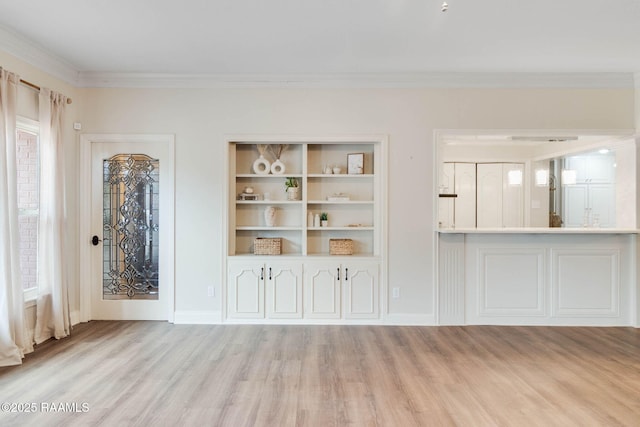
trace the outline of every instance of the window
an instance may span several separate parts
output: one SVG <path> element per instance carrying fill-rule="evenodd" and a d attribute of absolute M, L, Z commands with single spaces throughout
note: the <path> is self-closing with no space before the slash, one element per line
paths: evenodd
<path fill-rule="evenodd" d="M 37 291 L 37 267 L 38 245 L 39 203 L 39 149 L 38 126 L 37 122 L 20 118 L 18 122 L 16 145 L 18 200 L 18 213 L 20 244 L 20 264 L 26 300 L 36 299 Z"/>

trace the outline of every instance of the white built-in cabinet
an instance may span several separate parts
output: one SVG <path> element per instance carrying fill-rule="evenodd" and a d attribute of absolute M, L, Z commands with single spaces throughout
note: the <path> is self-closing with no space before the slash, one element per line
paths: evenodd
<path fill-rule="evenodd" d="M 384 157 L 387 139 L 379 137 L 314 138 L 236 138 L 228 140 L 229 171 L 228 176 L 227 241 L 226 318 L 232 321 L 236 319 L 275 321 L 282 319 L 316 322 L 328 321 L 339 322 L 354 319 L 380 319 L 381 280 L 385 262 L 384 243 Z M 288 145 L 280 157 L 286 172 L 258 174 L 253 169 L 253 164 L 259 157 L 258 144 Z M 254 240 L 259 237 L 282 238 L 282 255 L 254 255 Z M 352 239 L 353 255 L 329 255 L 329 239 Z M 298 180 L 300 191 L 298 200 L 288 200 L 284 185 L 288 176 Z M 363 162 L 361 173 L 348 174 L 348 154 L 362 154 Z M 328 226 L 319 226 L 308 219 L 323 212 L 328 213 Z M 265 215 L 266 207 L 276 207 L 276 224 L 267 226 Z M 248 187 L 252 187 L 255 201 L 241 196 Z M 273 162 L 274 158 L 266 153 L 266 161 Z"/>
<path fill-rule="evenodd" d="M 614 227 L 616 221 L 615 178 L 614 155 L 590 154 L 570 157 L 565 158 L 564 169 L 573 170 L 576 174 L 576 184 L 563 185 L 563 219 L 565 227 L 587 227 L 591 226 L 606 227 Z"/>
<path fill-rule="evenodd" d="M 228 305 L 227 310 L 229 318 L 244 319 L 261 319 L 266 318 L 279 319 L 294 319 L 302 317 L 302 263 L 293 261 L 252 261 L 244 260 L 229 260 L 228 265 Z"/>
<path fill-rule="evenodd" d="M 348 319 L 375 319 L 379 317 L 379 262 L 342 260 L 342 262 L 334 261 L 311 261 L 305 264 L 304 282 L 305 286 L 305 318 L 328 318 L 337 319 L 341 317 Z"/>
<path fill-rule="evenodd" d="M 524 227 L 524 194 L 523 187 L 524 165 L 519 163 L 479 163 L 477 167 L 477 228 Z"/>
<path fill-rule="evenodd" d="M 444 228 L 489 228 L 520 227 L 524 226 L 524 165 L 520 163 L 478 163 L 448 162 L 443 164 L 440 182 L 439 207 L 439 227 Z"/>
<path fill-rule="evenodd" d="M 439 222 L 440 227 L 449 228 L 474 228 L 476 225 L 476 163 L 444 163 L 442 171 L 439 198 Z"/>

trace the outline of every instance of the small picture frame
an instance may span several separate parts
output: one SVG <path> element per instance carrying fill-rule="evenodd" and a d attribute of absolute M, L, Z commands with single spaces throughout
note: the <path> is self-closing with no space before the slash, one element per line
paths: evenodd
<path fill-rule="evenodd" d="M 364 174 L 364 153 L 352 153 L 347 155 L 347 174 Z"/>

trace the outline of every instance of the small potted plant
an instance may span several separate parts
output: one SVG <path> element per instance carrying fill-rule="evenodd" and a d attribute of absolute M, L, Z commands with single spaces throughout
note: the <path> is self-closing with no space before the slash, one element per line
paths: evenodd
<path fill-rule="evenodd" d="M 287 177 L 285 183 L 287 195 L 287 200 L 298 200 L 299 198 L 299 189 L 298 182 L 297 178 L 293 177 Z"/>
<path fill-rule="evenodd" d="M 322 212 L 320 216 L 321 224 L 322 227 L 326 227 L 328 224 L 328 215 L 326 212 Z"/>

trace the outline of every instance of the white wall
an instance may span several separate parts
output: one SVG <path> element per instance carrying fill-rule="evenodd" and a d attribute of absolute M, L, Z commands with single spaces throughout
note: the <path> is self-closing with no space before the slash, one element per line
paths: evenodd
<path fill-rule="evenodd" d="M 389 299 L 389 312 L 418 321 L 432 317 L 435 312 L 433 206 L 433 137 L 435 129 L 626 129 L 634 127 L 634 92 L 630 89 L 305 89 L 297 88 L 235 89 L 75 89 L 58 82 L 27 65 L 0 53 L 0 65 L 25 75 L 30 81 L 59 90 L 75 98 L 67 117 L 67 156 L 71 231 L 70 260 L 74 310 L 78 309 L 78 284 L 77 187 L 77 138 L 70 124 L 81 121 L 84 133 L 170 133 L 176 136 L 176 311 L 219 311 L 223 251 L 222 234 L 224 147 L 224 134 L 265 133 L 319 135 L 380 133 L 389 135 L 389 192 L 388 217 L 389 268 L 388 287 L 401 287 L 401 299 Z M 215 286 L 217 298 L 207 298 L 207 286 Z M 415 199 L 416 189 L 424 196 Z"/>
<path fill-rule="evenodd" d="M 550 129 L 569 128 L 628 128 L 632 126 L 633 91 L 627 90 L 533 90 L 423 89 L 274 89 L 206 89 L 202 90 L 104 89 L 87 89 L 83 127 L 86 132 L 141 133 L 176 133 L 176 166 L 177 222 L 176 309 L 180 311 L 220 309 L 220 300 L 206 297 L 207 286 L 212 285 L 219 289 L 223 252 L 220 225 L 224 208 L 223 190 L 224 135 L 241 133 L 338 134 L 382 133 L 389 135 L 389 287 L 401 287 L 401 298 L 389 300 L 389 312 L 400 315 L 434 315 L 433 261 L 432 174 L 433 134 L 435 129 L 496 128 Z M 415 189 L 423 191 L 425 197 L 415 200 Z"/>

